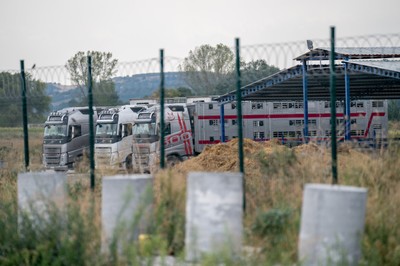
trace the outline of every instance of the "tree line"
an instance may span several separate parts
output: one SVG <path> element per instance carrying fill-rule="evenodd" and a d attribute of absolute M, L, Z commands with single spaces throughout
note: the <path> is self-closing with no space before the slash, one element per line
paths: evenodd
<path fill-rule="evenodd" d="M 203 45 L 189 52 L 188 56 L 184 60 L 179 69 L 184 72 L 185 81 L 190 87 L 172 88 L 166 88 L 166 97 L 208 96 L 226 93 L 235 89 L 234 60 L 234 53 L 224 44 L 219 44 L 214 47 L 209 45 Z M 118 60 L 113 57 L 112 53 L 107 52 L 91 51 L 84 52 L 80 51 L 71 57 L 65 65 L 70 75 L 73 85 L 77 86 L 81 92 L 80 96 L 70 100 L 68 106 L 87 106 L 88 80 L 87 56 L 92 56 L 93 104 L 99 106 L 114 106 L 124 104 L 119 99 L 112 77 L 116 74 Z M 0 125 L 8 127 L 20 126 L 22 122 L 22 102 L 19 94 L 21 83 L 19 73 L 14 74 L 6 72 L 0 72 Z M 46 93 L 46 83 L 35 79 L 27 73 L 27 106 L 29 123 L 43 123 L 50 109 L 51 99 Z M 276 67 L 270 66 L 263 60 L 248 62 L 241 62 L 243 85 L 279 71 Z M 158 98 L 160 91 L 156 90 L 149 98 Z"/>
<path fill-rule="evenodd" d="M 209 96 L 214 95 L 221 95 L 236 89 L 235 56 L 233 52 L 228 46 L 221 44 L 214 46 L 206 44 L 191 50 L 179 68 L 184 74 L 185 81 L 189 87 L 173 88 L 167 88 L 165 97 Z M 112 77 L 116 74 L 118 60 L 113 58 L 113 54 L 108 52 L 90 51 L 84 52 L 80 51 L 70 58 L 65 66 L 71 77 L 72 83 L 78 87 L 81 93 L 80 97 L 69 100 L 69 106 L 87 106 L 88 78 L 87 56 L 92 56 L 93 102 L 94 106 L 112 106 L 121 105 Z M 6 72 L 0 72 L 0 125 L 10 127 L 22 125 L 22 109 L 20 96 L 15 94 L 20 90 L 20 74 L 14 74 Z M 51 99 L 46 93 L 46 84 L 39 80 L 35 80 L 27 73 L 26 77 L 28 86 L 27 95 L 28 119 L 29 123 L 43 123 L 50 108 Z M 270 65 L 264 60 L 258 60 L 247 62 L 241 59 L 240 64 L 242 86 L 246 85 L 273 74 L 279 71 L 277 67 Z M 400 120 L 400 101 L 391 100 L 389 104 L 389 120 Z M 159 98 L 159 90 L 155 90 L 148 98 Z"/>

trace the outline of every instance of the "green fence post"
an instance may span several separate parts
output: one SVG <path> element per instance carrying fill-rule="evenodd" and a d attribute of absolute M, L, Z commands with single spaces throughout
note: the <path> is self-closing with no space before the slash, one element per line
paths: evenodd
<path fill-rule="evenodd" d="M 165 168 L 165 143 L 164 145 L 165 134 L 164 127 L 165 129 L 164 120 L 164 50 L 160 48 L 160 168 L 163 169 Z"/>
<path fill-rule="evenodd" d="M 93 87 L 92 78 L 92 65 L 91 56 L 89 55 L 87 59 L 88 69 L 88 96 L 89 118 L 89 146 L 90 152 L 89 156 L 90 164 L 90 186 L 92 191 L 94 191 L 95 185 L 95 173 L 94 152 L 94 127 L 93 114 L 94 116 L 93 107 L 93 98 L 92 91 Z"/>
<path fill-rule="evenodd" d="M 243 134 L 242 111 L 242 105 L 241 88 L 241 84 L 240 61 L 240 42 L 239 38 L 235 38 L 236 56 L 236 85 L 237 111 L 238 133 L 238 145 L 239 165 L 239 169 L 240 171 L 243 175 L 243 210 L 247 209 L 246 208 L 246 201 L 245 194 L 246 184 L 244 176 L 244 165 L 243 142 Z"/>
<path fill-rule="evenodd" d="M 28 128 L 27 105 L 26 95 L 26 91 L 27 87 L 26 84 L 26 80 L 24 68 L 24 60 L 20 60 L 21 78 L 21 85 L 22 105 L 23 124 L 24 140 L 24 146 L 25 166 L 25 170 L 29 172 L 29 147 Z"/>
<path fill-rule="evenodd" d="M 330 64 L 330 83 L 331 105 L 331 144 L 332 166 L 332 184 L 338 184 L 337 169 L 337 149 L 336 140 L 337 142 L 336 133 L 336 83 L 335 60 L 336 57 L 335 52 L 335 27 L 331 27 L 330 30 L 331 41 Z"/>

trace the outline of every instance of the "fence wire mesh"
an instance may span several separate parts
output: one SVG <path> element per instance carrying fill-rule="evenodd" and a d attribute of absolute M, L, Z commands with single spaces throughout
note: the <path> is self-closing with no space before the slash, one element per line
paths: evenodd
<path fill-rule="evenodd" d="M 241 83 L 243 88 L 258 88 L 257 86 L 268 86 L 267 81 L 283 80 L 294 73 L 287 70 L 301 68 L 302 60 L 306 59 L 308 68 L 319 84 L 309 85 L 323 87 L 325 91 L 329 91 L 329 58 L 328 53 L 330 45 L 328 38 L 292 42 L 246 45 L 240 46 L 241 62 Z M 209 96 L 233 94 L 236 87 L 234 47 L 228 44 L 209 45 L 205 44 L 191 50 L 185 58 L 170 57 L 167 50 L 164 62 L 166 97 L 178 97 Z M 73 66 L 67 62 L 61 66 L 32 66 L 25 69 L 27 81 L 28 120 L 30 124 L 43 124 L 49 112 L 72 106 L 87 106 L 86 70 L 87 66 L 82 58 L 88 54 L 82 53 Z M 94 86 L 93 90 L 95 106 L 115 106 L 129 103 L 131 99 L 153 98 L 158 100 L 160 81 L 160 63 L 158 58 L 129 62 L 114 58 L 107 53 L 93 52 L 101 57 L 94 57 L 93 61 L 100 63 L 94 66 L 99 71 L 94 74 Z M 351 54 L 351 60 L 369 61 L 376 64 L 382 62 L 392 62 L 391 71 L 398 74 L 399 70 L 398 66 L 400 41 L 400 34 L 372 35 L 336 39 L 336 51 Z M 20 70 L 0 71 L 0 126 L 5 127 L 22 126 L 21 82 Z M 387 94 L 375 96 L 380 99 L 391 98 L 400 98 L 398 76 L 383 80 L 374 88 L 369 88 L 359 95 L 354 96 L 352 100 L 364 97 L 384 86 L 388 87 Z M 297 91 L 292 93 L 293 100 L 302 101 L 302 83 L 288 83 L 287 88 L 296 87 Z M 399 105 L 397 101 L 390 101 L 389 106 L 392 114 L 398 113 Z M 277 86 L 269 95 L 286 93 Z M 338 90 L 338 100 L 344 100 L 344 90 Z M 322 96 L 313 96 L 310 92 L 310 100 L 322 99 Z M 344 58 L 339 58 L 336 63 L 342 65 Z M 257 100 L 262 99 L 248 97 L 243 100 Z M 285 98 L 274 97 L 268 100 L 289 99 Z M 256 83 L 261 80 L 266 80 L 265 83 Z M 115 59 L 115 64 L 111 67 L 110 65 Z M 344 84 L 344 79 L 337 84 Z M 319 75 L 326 79 L 318 79 Z M 311 57 L 316 60 L 307 60 Z M 272 76 L 276 79 L 267 79 Z M 72 66 L 76 72 L 71 71 Z"/>
<path fill-rule="evenodd" d="M 199 96 L 220 95 L 235 90 L 234 71 L 234 48 L 228 45 L 221 44 L 213 46 L 207 44 L 192 49 L 186 58 L 166 57 L 165 62 L 166 84 L 167 89 L 185 88 L 190 89 L 185 93 Z M 293 60 L 307 53 L 312 49 L 320 48 L 329 49 L 329 39 L 316 39 L 312 40 L 312 47 L 308 46 L 306 40 L 295 42 L 249 45 L 241 45 L 242 87 L 280 71 L 301 64 L 300 60 Z M 69 105 L 68 101 L 85 96 L 83 88 L 77 89 L 78 84 L 71 78 L 71 74 L 66 65 L 60 66 L 33 66 L 25 70 L 27 74 L 29 98 L 48 96 L 51 102 L 48 109 L 58 109 Z M 130 98 L 150 97 L 152 93 L 159 88 L 159 57 L 145 60 L 131 62 L 119 61 L 113 70 L 113 75 L 109 77 L 113 82 L 119 99 L 121 103 L 127 103 Z M 337 38 L 336 43 L 336 48 L 353 48 L 360 53 L 366 53 L 374 54 L 374 60 L 383 59 L 378 56 L 390 53 L 390 47 L 393 53 L 393 58 L 385 56 L 386 61 L 398 58 L 397 49 L 400 45 L 400 34 L 391 34 L 389 35 L 374 35 L 345 38 Z M 16 105 L 20 97 L 19 70 L 1 71 L 0 80 L 1 87 L 0 96 L 1 101 L 15 101 Z M 110 96 L 110 91 L 107 86 L 99 86 L 97 93 L 101 95 Z M 311 64 L 327 65 L 327 60 L 320 60 Z M 326 56 L 322 50 L 315 50 L 322 58 Z M 326 74 L 329 68 L 324 68 L 321 74 Z M 47 110 L 45 108 L 40 108 L 39 112 Z M 42 86 L 46 86 L 43 92 Z"/>
<path fill-rule="evenodd" d="M 399 82 L 400 34 L 374 35 L 336 39 L 337 52 L 356 51 L 351 58 L 361 68 L 351 70 L 358 75 L 350 78 L 350 87 L 359 90 L 351 96 L 351 106 L 354 116 L 346 117 L 344 98 L 344 78 L 340 75 L 337 106 L 339 115 L 335 121 L 329 122 L 329 95 L 329 57 L 330 39 L 303 40 L 295 42 L 249 45 L 241 45 L 241 81 L 244 100 L 254 100 L 249 104 L 244 103 L 247 119 L 245 123 L 246 135 L 255 140 L 276 139 L 286 144 L 290 138 L 302 141 L 307 137 L 327 140 L 334 130 L 330 130 L 330 122 L 337 124 L 337 135 L 343 139 L 346 121 L 352 125 L 351 135 L 356 139 L 366 136 L 377 145 L 384 129 L 389 127 L 381 121 L 385 99 L 391 99 L 387 106 L 389 119 L 400 120 L 400 87 Z M 291 256 L 289 264 L 296 264 L 296 247 L 287 243 L 296 243 L 297 236 L 281 241 L 281 235 L 270 239 L 276 232 L 265 231 L 268 221 L 277 217 L 283 221 L 279 226 L 293 232 L 299 219 L 291 219 L 292 212 L 299 214 L 300 188 L 306 180 L 300 176 L 325 183 L 330 171 L 326 166 L 329 161 L 323 152 L 314 154 L 294 167 L 295 153 L 277 152 L 276 156 L 264 157 L 267 148 L 257 154 L 260 166 L 247 162 L 247 168 L 259 168 L 260 173 L 249 171 L 249 182 L 243 196 L 250 198 L 247 205 L 252 211 L 269 207 L 272 212 L 259 213 L 251 230 L 259 231 L 262 238 L 256 239 L 255 246 L 259 246 L 262 241 L 268 244 L 264 250 L 272 250 L 271 243 Z M 30 146 L 30 170 L 44 170 L 44 160 L 60 162 L 62 149 L 51 145 L 58 141 L 65 141 L 69 138 L 66 127 L 62 128 L 64 136 L 58 139 L 47 138 L 49 158 L 43 159 L 45 153 L 43 125 L 49 112 L 71 107 L 87 105 L 87 76 L 86 53 L 75 62 L 75 72 L 71 71 L 67 61 L 63 66 L 32 66 L 25 69 L 27 84 L 27 99 Z M 398 149 L 379 160 L 371 160 L 361 153 L 345 159 L 340 167 L 348 166 L 344 181 L 352 185 L 367 185 L 374 194 L 368 212 L 379 214 L 367 218 L 367 234 L 365 238 L 364 264 L 375 260 L 379 264 L 398 265 L 399 228 L 389 222 L 398 220 L 397 204 L 385 204 L 398 198 L 398 175 L 393 167 L 398 165 Z M 205 45 L 192 48 L 186 58 L 164 57 L 166 97 L 225 96 L 228 103 L 236 88 L 235 63 L 235 48 L 229 44 Z M 108 61 L 94 57 L 94 63 L 103 62 L 95 67 L 93 94 L 96 106 L 114 106 L 128 104 L 131 99 L 159 99 L 160 75 L 160 58 L 154 58 L 131 62 L 119 61 L 110 69 L 114 58 L 110 57 Z M 0 175 L 0 187 L 4 193 L 0 195 L 4 197 L 15 197 L 16 191 L 3 182 L 3 169 L 13 181 L 17 172 L 23 169 L 22 114 L 21 70 L 0 71 Z M 216 143 L 220 135 L 219 123 L 227 126 L 227 139 L 231 140 L 237 136 L 236 107 L 234 103 L 225 105 L 230 108 L 229 118 L 222 122 L 219 118 L 218 108 L 213 107 L 211 118 L 202 125 L 214 127 L 213 132 L 203 138 L 206 143 Z M 305 68 L 309 73 L 310 99 L 325 101 L 318 106 L 310 102 L 311 109 L 320 111 L 306 120 L 304 116 L 302 62 L 308 55 L 316 61 L 306 61 Z M 110 162 L 111 148 L 105 145 L 95 152 L 100 156 L 96 160 Z M 166 235 L 170 236 L 172 228 L 185 219 L 175 214 L 181 210 L 171 208 L 175 211 L 172 226 L 167 222 Z M 90 253 L 100 258 L 97 246 L 92 250 L 93 240 L 100 238 L 96 235 L 87 240 Z M 223 149 L 216 157 L 207 158 L 205 169 L 209 170 L 213 159 L 230 156 Z M 149 148 L 138 145 L 138 163 L 143 155 L 149 155 Z M 77 178 L 81 172 L 86 179 L 87 168 L 79 164 L 74 169 Z M 173 239 L 173 246 L 181 245 L 183 233 L 179 231 Z M 346 58 L 336 60 L 339 75 L 345 73 L 343 62 Z M 166 206 L 182 200 L 172 189 L 171 199 Z M 306 159 L 306 148 L 314 149 L 315 145 L 299 149 L 299 158 Z M 4 238 L 8 251 L 10 240 L 16 230 L 8 230 L 12 233 Z M 272 130 L 270 117 L 277 118 L 275 123 L 280 129 Z M 368 114 L 361 99 L 370 99 Z M 125 132 L 133 129 L 127 126 L 113 129 Z M 81 195 L 82 186 L 75 186 L 76 195 Z M 400 122 L 396 127 L 396 138 L 400 137 Z M 78 241 L 83 233 L 79 219 Z M 132 164 L 132 157 L 128 158 L 120 164 Z M 388 217 L 387 222 L 383 227 L 381 217 Z M 198 166 L 198 161 L 187 167 L 192 169 Z M 282 209 L 283 203 L 294 208 Z M 270 102 L 268 114 L 265 99 Z M 79 127 L 75 127 L 72 134 L 77 134 Z M 281 195 L 289 195 L 287 202 Z M 391 183 L 378 183 L 386 179 Z M 232 166 L 237 162 L 227 160 Z M 180 187 L 184 183 L 177 179 Z M 344 150 L 349 155 L 353 154 L 348 150 Z M 265 265 L 274 263 L 254 263 Z M 314 96 L 315 91 L 322 93 Z M 291 225 L 287 221 L 296 221 Z M 51 157 L 56 153 L 58 158 Z M 387 240 L 388 235 L 394 236 Z"/>

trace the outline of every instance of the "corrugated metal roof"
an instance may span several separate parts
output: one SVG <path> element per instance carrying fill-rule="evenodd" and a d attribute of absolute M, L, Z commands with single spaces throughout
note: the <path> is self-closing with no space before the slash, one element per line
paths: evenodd
<path fill-rule="evenodd" d="M 348 63 L 348 73 L 350 81 L 350 93 L 352 99 L 400 99 L 400 61 L 384 60 L 364 61 L 350 60 Z M 299 100 L 303 100 L 303 72 L 301 64 L 284 70 L 245 86 L 241 89 L 243 100 L 264 101 Z M 328 65 L 309 65 L 307 70 L 308 90 L 308 100 L 330 100 L 330 78 Z M 336 66 L 336 90 L 338 99 L 344 99 L 345 95 L 345 70 L 342 64 Z M 222 96 L 217 100 L 221 103 L 227 103 L 236 100 L 236 90 Z"/>
<path fill-rule="evenodd" d="M 339 59 L 363 59 L 396 58 L 400 58 L 400 47 L 348 47 L 344 48 L 340 47 L 335 48 L 336 58 Z M 330 48 L 325 48 L 316 48 L 311 50 L 306 53 L 299 56 L 294 59 L 299 61 L 304 60 L 329 60 L 330 54 Z"/>
<path fill-rule="evenodd" d="M 349 60 L 348 62 L 352 64 L 363 66 L 365 66 L 375 68 L 379 68 L 384 70 L 395 71 L 400 72 L 400 60 Z"/>

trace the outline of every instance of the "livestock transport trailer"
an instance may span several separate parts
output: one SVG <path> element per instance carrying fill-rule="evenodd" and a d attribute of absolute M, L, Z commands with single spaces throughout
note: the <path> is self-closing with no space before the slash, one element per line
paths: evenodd
<path fill-rule="evenodd" d="M 251 102 L 247 101 L 242 103 L 243 123 L 243 137 L 258 141 L 265 141 L 273 139 L 277 139 L 290 146 L 295 145 L 309 141 L 321 143 L 329 143 L 331 132 L 330 102 L 324 101 L 309 102 L 308 134 L 304 134 L 304 110 L 303 102 Z M 205 146 L 220 143 L 222 130 L 219 104 L 215 102 L 196 102 L 194 103 L 186 103 L 166 104 L 164 109 L 165 125 L 165 153 L 168 163 L 173 163 L 199 153 L 203 150 Z M 351 101 L 351 136 L 353 140 L 370 145 L 383 142 L 387 139 L 388 124 L 387 101 L 375 100 Z M 155 163 L 159 150 L 160 126 L 160 106 L 156 105 L 140 113 L 133 128 L 133 150 L 134 168 L 141 172 L 150 172 L 150 166 Z M 236 102 L 224 105 L 224 141 L 228 141 L 238 136 Z M 346 118 L 343 113 L 344 108 L 342 102 L 336 102 L 338 110 L 335 122 L 337 126 L 337 134 L 339 141 L 344 139 Z"/>
<path fill-rule="evenodd" d="M 243 137 L 258 141 L 263 141 L 273 139 L 278 139 L 287 145 L 297 145 L 305 142 L 304 125 L 304 109 L 303 102 L 242 102 L 243 118 Z M 351 129 L 351 139 L 368 145 L 373 145 L 377 142 L 386 142 L 388 134 L 388 106 L 387 101 L 377 100 L 360 100 L 351 102 L 351 113 L 350 117 Z M 218 103 L 197 103 L 195 107 L 195 151 L 201 151 L 205 145 L 219 143 L 221 134 L 220 115 L 220 109 Z M 308 141 L 320 143 L 330 141 L 331 129 L 330 101 L 314 101 L 308 103 Z M 237 137 L 237 126 L 236 103 L 225 104 L 224 116 L 225 142 Z M 336 102 L 337 112 L 336 116 L 337 136 L 339 141 L 344 140 L 345 132 L 344 102 Z"/>

